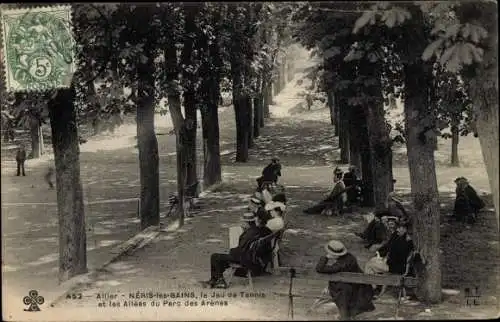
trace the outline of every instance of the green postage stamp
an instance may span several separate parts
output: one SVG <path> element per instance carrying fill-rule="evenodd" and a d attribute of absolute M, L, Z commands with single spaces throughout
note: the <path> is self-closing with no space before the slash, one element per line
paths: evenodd
<path fill-rule="evenodd" d="M 52 6 L 50 7 L 39 7 L 35 8 L 2 10 L 1 15 L 3 47 L 4 81 L 8 92 L 31 91 L 40 91 L 57 88 L 69 87 L 75 69 L 74 58 L 74 41 L 72 36 L 71 19 L 71 6 Z"/>

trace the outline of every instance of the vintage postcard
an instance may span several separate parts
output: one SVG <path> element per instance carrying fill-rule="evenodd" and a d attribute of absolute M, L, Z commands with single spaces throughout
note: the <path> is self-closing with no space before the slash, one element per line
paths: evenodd
<path fill-rule="evenodd" d="M 487 319 L 499 317 L 499 253 L 498 22 L 496 1 L 483 0 L 466 2 L 229 2 L 93 3 L 0 3 L 1 205 L 2 247 L 2 315 L 5 321 L 101 321 L 368 320 Z"/>

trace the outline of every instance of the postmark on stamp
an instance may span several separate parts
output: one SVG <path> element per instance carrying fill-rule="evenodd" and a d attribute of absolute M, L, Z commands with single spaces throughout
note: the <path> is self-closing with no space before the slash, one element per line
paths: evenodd
<path fill-rule="evenodd" d="M 74 57 L 74 43 L 71 26 L 71 6 L 54 6 L 23 9 L 2 10 L 1 15 L 3 38 L 3 60 L 5 75 L 4 81 L 9 92 L 28 91 L 40 91 L 57 88 L 68 87 L 72 76 L 75 70 Z"/>

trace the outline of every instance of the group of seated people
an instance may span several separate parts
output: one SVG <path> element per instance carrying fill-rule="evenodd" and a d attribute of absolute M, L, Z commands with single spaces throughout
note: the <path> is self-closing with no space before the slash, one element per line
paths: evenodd
<path fill-rule="evenodd" d="M 246 276 L 249 271 L 252 276 L 258 276 L 264 274 L 267 267 L 272 262 L 273 240 L 279 232 L 283 230 L 285 226 L 286 197 L 284 187 L 277 184 L 277 177 L 281 175 L 281 166 L 278 158 L 273 158 L 270 164 L 264 169 L 262 177 L 257 179 L 258 185 L 256 190 L 250 199 L 248 209 L 250 212 L 243 215 L 242 219 L 243 223 L 241 227 L 243 231 L 239 238 L 237 246 L 229 250 L 229 253 L 215 253 L 211 255 L 210 263 L 211 269 L 211 276 L 209 281 L 202 283 L 206 286 L 213 288 L 227 288 L 228 286 L 223 276 L 224 271 L 232 264 L 238 264 L 242 266 L 233 273 L 237 276 Z"/>
<path fill-rule="evenodd" d="M 334 186 L 331 192 L 325 196 L 327 197 L 315 205 L 304 210 L 303 212 L 307 214 L 316 214 L 337 215 L 342 213 L 345 206 L 358 203 L 361 197 L 362 185 L 361 181 L 358 177 L 356 167 L 350 165 L 349 171 L 345 173 L 339 168 L 335 168 L 333 174 L 333 182 Z"/>
<path fill-rule="evenodd" d="M 408 231 L 410 223 L 410 218 L 401 202 L 395 198 L 394 193 L 390 192 L 383 209 L 376 210 L 373 218 L 362 233 L 356 233 L 365 243 L 365 248 L 375 252 L 374 256 L 366 263 L 363 270 L 359 265 L 355 256 L 349 253 L 342 242 L 335 240 L 330 241 L 325 247 L 327 255 L 320 258 L 316 268 L 317 272 L 323 274 L 332 274 L 342 272 L 350 272 L 370 274 L 380 274 L 387 273 L 407 276 L 413 274 L 412 263 L 414 256 L 414 246 Z M 342 319 L 349 319 L 361 313 L 372 311 L 374 308 L 372 300 L 377 296 L 381 296 L 385 290 L 379 286 L 336 282 L 329 282 L 328 288 L 324 290 L 324 295 L 329 295 L 337 306 Z"/>

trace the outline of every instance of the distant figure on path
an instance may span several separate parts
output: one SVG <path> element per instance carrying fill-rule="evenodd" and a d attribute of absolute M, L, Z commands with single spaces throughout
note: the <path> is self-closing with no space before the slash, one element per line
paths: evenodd
<path fill-rule="evenodd" d="M 302 211 L 307 214 L 320 214 L 325 210 L 330 209 L 334 212 L 331 214 L 337 214 L 341 213 L 345 202 L 347 198 L 346 192 L 346 188 L 342 180 L 343 171 L 338 168 L 334 169 L 334 176 L 333 178 L 334 186 L 330 194 L 323 200 L 317 204 L 309 208 Z"/>
<path fill-rule="evenodd" d="M 22 176 L 25 176 L 25 164 L 24 166 L 26 159 L 26 152 L 25 148 L 23 144 L 21 144 L 16 153 L 17 172 L 17 176 L 20 176 L 22 171 Z"/>
<path fill-rule="evenodd" d="M 454 215 L 458 221 L 466 221 L 469 223 L 473 223 L 477 220 L 477 216 L 480 210 L 485 207 L 485 203 L 478 195 L 474 188 L 469 184 L 468 180 L 464 177 L 460 177 L 455 180 L 456 186 L 456 197 L 454 207 Z"/>
<path fill-rule="evenodd" d="M 328 288 L 323 291 L 324 294 L 329 293 L 333 301 L 338 306 L 341 320 L 349 320 L 361 313 L 373 311 L 375 308 L 372 301 L 374 293 L 372 287 L 369 285 L 340 282 L 330 282 L 328 284 Z M 333 274 L 343 272 L 363 273 L 354 255 L 348 252 L 344 245 L 340 241 L 332 240 L 325 246 L 326 256 L 322 256 L 316 266 L 316 271 L 321 274 Z"/>
<path fill-rule="evenodd" d="M 311 108 L 313 104 L 313 97 L 312 93 L 308 92 L 306 95 L 306 102 L 308 110 L 311 110 Z"/>
<path fill-rule="evenodd" d="M 52 181 L 52 180 L 54 173 L 54 168 L 51 166 L 50 165 L 47 171 L 47 172 L 44 177 L 45 181 L 49 186 L 50 189 L 54 189 L 54 185 Z"/>

